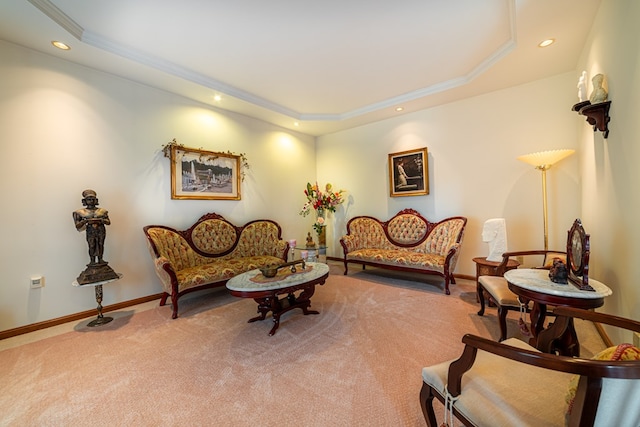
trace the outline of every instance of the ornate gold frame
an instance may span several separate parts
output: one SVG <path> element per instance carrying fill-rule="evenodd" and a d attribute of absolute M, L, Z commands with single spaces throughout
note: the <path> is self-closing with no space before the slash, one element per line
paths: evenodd
<path fill-rule="evenodd" d="M 171 162 L 171 199 L 225 200 L 241 200 L 240 156 L 224 153 L 208 151 L 177 146 L 172 146 L 170 158 Z"/>

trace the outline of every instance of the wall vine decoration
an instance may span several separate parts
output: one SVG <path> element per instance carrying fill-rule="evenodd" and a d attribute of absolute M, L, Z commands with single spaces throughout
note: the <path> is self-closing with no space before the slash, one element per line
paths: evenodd
<path fill-rule="evenodd" d="M 240 161 L 240 172 L 241 180 L 244 181 L 247 170 L 251 168 L 245 153 L 241 153 L 237 154 L 228 150 L 223 154 L 226 154 L 239 157 Z M 176 138 L 173 138 L 172 140 L 162 145 L 161 147 L 164 157 L 171 159 L 171 155 L 172 147 L 175 147 L 183 149 L 186 148 L 184 145 L 177 142 Z M 200 154 L 200 161 L 211 161 L 217 159 L 219 156 L 214 152 L 209 152 Z M 201 146 L 198 150 L 202 151 L 204 150 Z"/>

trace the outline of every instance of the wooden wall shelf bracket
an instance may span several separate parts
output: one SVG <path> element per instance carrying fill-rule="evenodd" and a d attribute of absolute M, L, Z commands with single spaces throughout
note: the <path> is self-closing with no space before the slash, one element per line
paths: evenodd
<path fill-rule="evenodd" d="M 592 125 L 594 131 L 598 130 L 603 132 L 603 135 L 605 139 L 607 138 L 609 133 L 608 124 L 610 120 L 609 112 L 611 101 L 602 102 L 602 103 L 591 104 L 590 101 L 584 101 L 574 105 L 572 108 L 573 111 L 577 111 L 579 114 L 587 117 L 587 122 Z"/>

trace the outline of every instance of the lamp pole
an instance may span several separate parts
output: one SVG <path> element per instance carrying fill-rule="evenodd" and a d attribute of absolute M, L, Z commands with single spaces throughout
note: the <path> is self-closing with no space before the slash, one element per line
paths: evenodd
<path fill-rule="evenodd" d="M 540 165 L 535 168 L 541 170 L 542 174 L 542 184 L 543 206 L 543 215 L 544 237 L 544 250 L 548 250 L 548 219 L 547 196 L 546 171 L 552 166 L 550 165 Z"/>
<path fill-rule="evenodd" d="M 546 171 L 553 165 L 563 159 L 573 154 L 576 151 L 572 149 L 561 149 L 557 150 L 551 150 L 533 153 L 527 155 L 519 156 L 518 159 L 531 165 L 542 172 L 543 209 L 544 242 L 544 250 L 548 250 L 548 220 L 547 197 Z"/>

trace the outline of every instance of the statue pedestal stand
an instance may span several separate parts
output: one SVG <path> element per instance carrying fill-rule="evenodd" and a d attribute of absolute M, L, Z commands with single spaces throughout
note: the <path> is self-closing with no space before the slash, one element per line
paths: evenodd
<path fill-rule="evenodd" d="M 110 322 L 114 319 L 111 317 L 105 317 L 102 312 L 102 307 L 101 303 L 103 298 L 103 292 L 102 285 L 119 280 L 122 276 L 122 274 L 115 273 L 105 262 L 104 265 L 88 265 L 87 269 L 81 273 L 77 280 L 72 283 L 72 285 L 77 287 L 94 286 L 97 305 L 98 316 L 86 326 L 92 327 L 99 326 Z M 113 273 L 108 275 L 109 278 L 104 278 L 100 281 L 80 283 L 80 282 L 86 280 L 90 276 L 96 273 L 103 274 L 106 272 L 105 265 L 108 270 Z M 100 271 L 96 271 L 94 270 L 102 270 Z"/>

